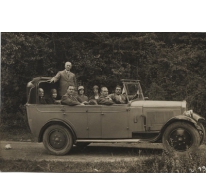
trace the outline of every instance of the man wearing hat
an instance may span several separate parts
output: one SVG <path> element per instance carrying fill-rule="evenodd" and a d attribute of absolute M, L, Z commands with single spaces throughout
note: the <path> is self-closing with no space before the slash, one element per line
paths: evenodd
<path fill-rule="evenodd" d="M 82 103 L 88 103 L 88 97 L 84 95 L 84 86 L 79 86 L 78 89 L 78 93 L 77 100 Z"/>

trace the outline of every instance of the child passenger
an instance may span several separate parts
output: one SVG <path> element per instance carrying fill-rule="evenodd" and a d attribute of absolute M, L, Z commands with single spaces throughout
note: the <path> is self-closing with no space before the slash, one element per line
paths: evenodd
<path fill-rule="evenodd" d="M 55 89 L 51 89 L 51 93 L 49 98 L 47 99 L 47 103 L 50 104 L 60 104 L 60 102 L 56 100 L 57 96 L 57 90 Z"/>

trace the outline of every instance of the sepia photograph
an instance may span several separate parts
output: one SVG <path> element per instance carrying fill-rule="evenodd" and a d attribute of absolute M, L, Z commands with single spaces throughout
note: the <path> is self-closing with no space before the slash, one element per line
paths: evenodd
<path fill-rule="evenodd" d="M 5 172 L 70 173 L 206 173 L 206 76 L 206 32 L 186 31 L 165 32 L 151 31 L 96 31 L 92 29 L 88 31 L 54 31 L 12 31 L 2 30 L 1 35 L 1 106 L 0 129 L 0 176 Z"/>

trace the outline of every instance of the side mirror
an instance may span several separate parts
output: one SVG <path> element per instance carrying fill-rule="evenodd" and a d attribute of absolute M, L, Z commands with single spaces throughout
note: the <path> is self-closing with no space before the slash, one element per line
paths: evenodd
<path fill-rule="evenodd" d="M 144 97 L 145 100 L 149 100 L 149 98 L 148 97 Z"/>

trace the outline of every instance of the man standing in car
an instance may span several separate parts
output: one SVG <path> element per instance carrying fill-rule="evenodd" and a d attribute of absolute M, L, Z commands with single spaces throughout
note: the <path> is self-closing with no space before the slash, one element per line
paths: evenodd
<path fill-rule="evenodd" d="M 52 83 L 52 82 L 55 83 L 58 81 L 59 81 L 59 88 L 58 93 L 59 91 L 59 96 L 62 97 L 67 91 L 68 86 L 74 86 L 74 87 L 76 91 L 77 84 L 75 74 L 70 71 L 72 67 L 72 66 L 71 62 L 66 62 L 65 65 L 65 70 L 61 71 L 58 72 L 56 76 L 52 78 L 49 82 Z"/>

